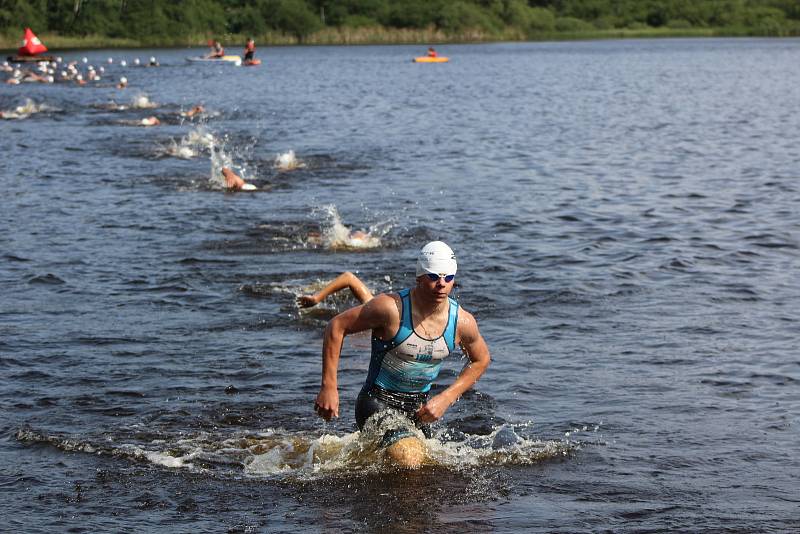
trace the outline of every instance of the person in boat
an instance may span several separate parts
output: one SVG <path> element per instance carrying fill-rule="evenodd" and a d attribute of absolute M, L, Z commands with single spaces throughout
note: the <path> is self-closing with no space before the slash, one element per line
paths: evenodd
<path fill-rule="evenodd" d="M 222 58 L 225 54 L 224 49 L 219 41 L 213 40 L 209 42 L 211 50 L 206 56 L 207 59 Z"/>
<path fill-rule="evenodd" d="M 245 46 L 244 53 L 244 63 L 252 63 L 254 60 L 255 47 L 255 43 L 253 38 L 248 38 Z"/>
<path fill-rule="evenodd" d="M 396 293 L 379 295 L 334 317 L 325 330 L 322 353 L 323 358 L 321 387 L 314 404 L 316 413 L 325 420 L 340 416 L 337 371 L 342 344 L 346 335 L 367 330 L 372 330 L 372 354 L 367 378 L 357 398 L 355 416 L 360 430 L 370 420 L 382 424 L 391 412 L 405 414 L 408 424 L 390 422 L 381 442 L 389 459 L 404 468 L 418 468 L 426 457 L 425 445 L 417 436 L 420 430 L 426 437 L 431 435 L 429 425 L 441 418 L 449 407 L 483 375 L 490 362 L 490 353 L 473 316 L 450 297 L 457 268 L 456 258 L 449 246 L 439 240 L 424 245 L 417 258 L 415 286 Z M 470 361 L 451 385 L 438 394 L 428 398 L 428 392 L 439 371 L 443 359 L 453 351 L 460 344 Z"/>
<path fill-rule="evenodd" d="M 225 180 L 225 186 L 227 191 L 247 191 L 256 190 L 255 186 L 247 183 L 231 169 L 227 167 L 222 167 L 221 172 Z"/>
<path fill-rule="evenodd" d="M 429 47 L 427 52 L 427 56 L 430 57 L 438 57 L 438 54 L 433 47 Z"/>

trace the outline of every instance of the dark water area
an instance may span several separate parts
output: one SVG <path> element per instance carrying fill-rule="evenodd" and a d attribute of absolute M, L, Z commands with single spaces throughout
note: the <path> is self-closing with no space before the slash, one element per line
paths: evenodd
<path fill-rule="evenodd" d="M 254 68 L 187 63 L 196 50 L 106 51 L 63 55 L 106 67 L 103 81 L 86 86 L 65 83 L 0 85 L 0 109 L 20 115 L 0 122 L 3 149 L 0 251 L 0 515 L 7 531 L 310 532 L 793 532 L 799 530 L 800 252 L 800 39 L 716 39 L 469 45 L 440 47 L 450 64 L 412 64 L 425 47 L 293 47 L 257 50 L 264 64 Z M 321 338 L 327 319 L 356 302 L 342 294 L 309 312 L 297 308 L 294 298 L 351 269 L 377 292 L 412 285 L 415 251 L 433 238 L 449 242 L 459 258 L 457 298 L 477 319 L 494 359 L 485 376 L 436 424 L 429 465 L 401 473 L 384 464 L 369 437 L 355 432 L 354 401 L 368 369 L 369 337 L 348 337 L 340 364 L 341 419 L 325 424 L 312 411 L 320 380 Z M 260 189 L 252 193 L 224 193 L 216 171 L 229 164 Z M 465 362 L 458 353 L 447 360 L 434 391 L 452 382 Z M 370 231 L 379 240 L 367 247 L 347 246 L 347 229 Z M 153 55 L 161 67 L 133 67 L 133 58 Z M 198 103 L 207 111 L 197 118 L 180 115 Z M 163 124 L 147 128 L 136 123 L 152 114 Z M 300 165 L 284 171 L 292 151 Z M 123 74 L 130 88 L 113 88 Z"/>

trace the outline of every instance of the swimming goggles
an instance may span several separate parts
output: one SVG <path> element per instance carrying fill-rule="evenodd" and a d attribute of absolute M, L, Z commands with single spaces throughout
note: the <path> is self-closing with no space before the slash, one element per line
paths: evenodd
<path fill-rule="evenodd" d="M 453 281 L 455 276 L 454 274 L 445 275 L 441 276 L 439 274 L 431 273 L 426 273 L 426 276 L 432 281 L 438 281 L 440 277 L 443 278 L 446 283 L 449 283 Z"/>

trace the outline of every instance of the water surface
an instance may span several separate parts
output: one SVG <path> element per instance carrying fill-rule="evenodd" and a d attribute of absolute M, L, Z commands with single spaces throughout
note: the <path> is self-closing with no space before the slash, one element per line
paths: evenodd
<path fill-rule="evenodd" d="M 63 55 L 106 67 L 107 81 L 84 88 L 72 84 L 0 86 L 0 109 L 34 105 L 27 117 L 0 121 L 4 150 L 0 246 L 0 406 L 5 416 L 0 423 L 0 511 L 9 529 L 33 532 L 99 530 L 320 532 L 390 530 L 397 532 L 793 531 L 800 527 L 797 491 L 800 394 L 798 249 L 800 57 L 800 40 L 742 39 L 503 44 L 441 47 L 450 64 L 413 65 L 419 47 L 293 47 L 257 50 L 264 64 L 256 68 L 189 64 L 183 59 L 197 50 L 98 51 Z M 343 295 L 309 313 L 298 310 L 293 298 L 350 269 L 378 292 L 413 284 L 413 255 L 432 238 L 447 241 L 459 256 L 457 299 L 476 316 L 494 361 L 479 384 L 448 411 L 430 444 L 434 460 L 420 471 L 397 473 L 354 428 L 353 404 L 368 367 L 369 338 L 355 335 L 345 345 L 340 366 L 341 419 L 324 425 L 311 409 L 319 386 L 321 339 L 326 319 L 355 302 Z M 226 195 L 215 171 L 230 163 L 261 192 Z M 335 239 L 348 229 L 371 230 L 380 244 L 356 250 Z M 452 382 L 465 360 L 458 354 L 448 360 L 435 389 Z M 120 67 L 119 60 L 157 56 L 160 68 Z M 284 172 L 274 163 L 292 150 L 302 167 Z M 179 115 L 199 103 L 208 110 L 204 117 L 188 119 Z M 152 129 L 132 125 L 153 114 L 163 122 Z M 121 74 L 131 82 L 123 92 L 112 86 Z"/>

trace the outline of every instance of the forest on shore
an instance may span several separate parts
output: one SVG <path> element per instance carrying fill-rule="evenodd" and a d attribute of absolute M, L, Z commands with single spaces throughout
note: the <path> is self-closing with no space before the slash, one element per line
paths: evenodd
<path fill-rule="evenodd" d="M 260 44 L 324 44 L 421 43 L 677 36 L 800 36 L 800 0 L 0 0 L 0 48 L 17 48 L 25 27 L 31 27 L 49 47 L 164 46 L 187 46 L 205 44 L 211 37 L 233 45 L 252 35 Z"/>

